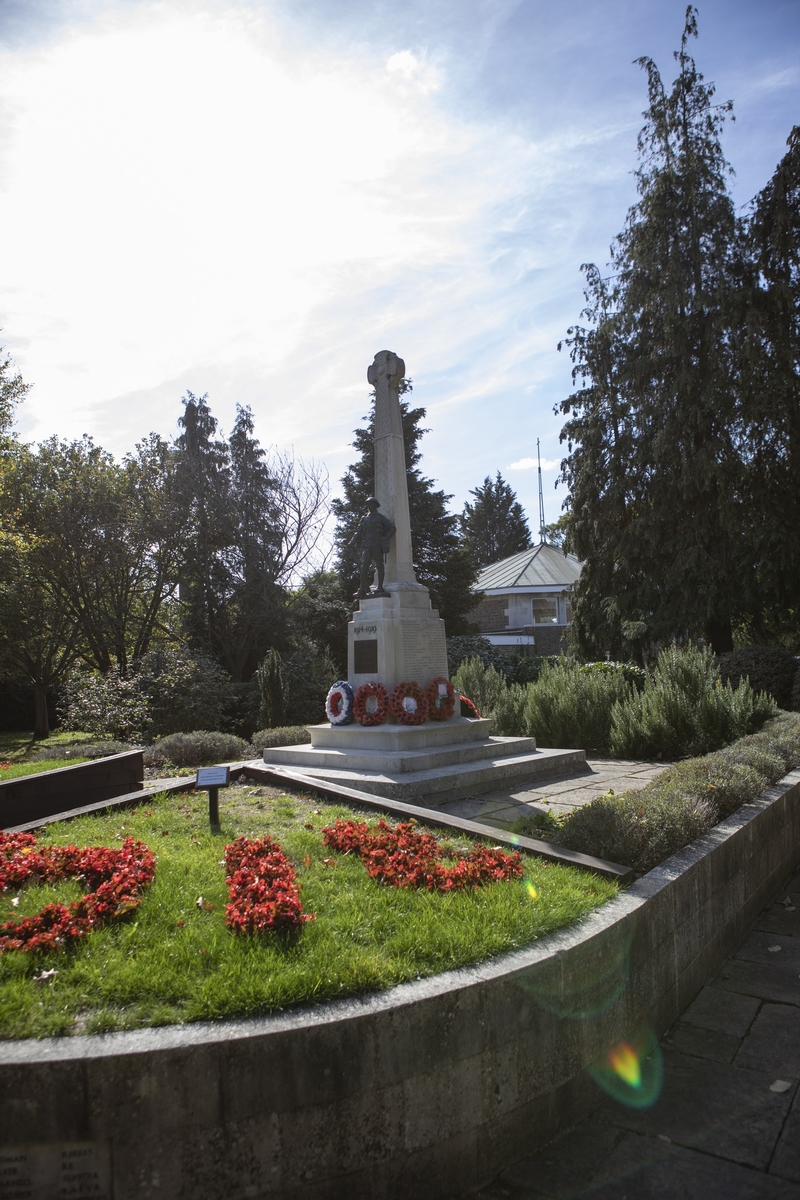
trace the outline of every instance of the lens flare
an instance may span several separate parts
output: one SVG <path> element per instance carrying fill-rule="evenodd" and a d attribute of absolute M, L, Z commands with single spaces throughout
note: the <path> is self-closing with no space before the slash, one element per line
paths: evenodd
<path fill-rule="evenodd" d="M 602 1059 L 588 1068 L 590 1074 L 597 1084 L 614 1099 L 627 1107 L 641 1109 L 652 1107 L 660 1096 L 663 1079 L 663 1061 L 657 1038 L 648 1031 L 642 1031 L 612 1045 Z"/>
<path fill-rule="evenodd" d="M 538 899 L 538 893 L 532 882 L 527 881 L 525 885 L 528 894 L 532 901 Z"/>

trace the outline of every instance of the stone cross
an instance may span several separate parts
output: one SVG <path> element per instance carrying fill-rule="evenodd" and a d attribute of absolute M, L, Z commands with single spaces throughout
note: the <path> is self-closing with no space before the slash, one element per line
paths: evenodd
<path fill-rule="evenodd" d="M 380 512 L 392 520 L 396 527 L 396 533 L 391 542 L 386 564 L 385 586 L 388 591 L 420 588 L 413 570 L 406 467 L 399 398 L 399 385 L 405 374 L 405 363 L 390 350 L 377 353 L 367 372 L 368 381 L 375 389 L 375 495 L 380 503 Z"/>

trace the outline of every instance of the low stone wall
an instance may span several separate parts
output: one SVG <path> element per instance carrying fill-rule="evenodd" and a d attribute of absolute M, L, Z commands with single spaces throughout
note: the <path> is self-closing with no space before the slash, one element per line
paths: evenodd
<path fill-rule="evenodd" d="M 96 1172 L 97 1196 L 113 1174 L 113 1200 L 159 1196 L 197 1200 L 282 1197 L 289 1199 L 462 1195 L 582 1116 L 597 1098 L 583 1068 L 616 1041 L 645 1025 L 660 1036 L 718 968 L 800 858 L 800 775 L 796 772 L 572 929 L 490 962 L 363 998 L 252 1020 L 94 1037 L 3 1044 L 0 1050 L 0 1164 L 42 1178 L 77 1160 Z"/>

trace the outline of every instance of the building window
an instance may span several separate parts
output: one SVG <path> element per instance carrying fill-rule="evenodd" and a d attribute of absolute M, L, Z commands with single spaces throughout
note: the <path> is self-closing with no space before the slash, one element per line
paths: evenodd
<path fill-rule="evenodd" d="M 538 596 L 533 596 L 533 607 L 534 625 L 554 624 L 558 624 L 558 606 L 556 597 Z"/>

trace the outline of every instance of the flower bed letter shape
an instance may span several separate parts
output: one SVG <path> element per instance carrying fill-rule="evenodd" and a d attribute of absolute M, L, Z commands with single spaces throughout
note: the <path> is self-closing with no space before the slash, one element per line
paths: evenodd
<path fill-rule="evenodd" d="M 4 922 L 0 927 L 0 953 L 10 950 L 26 952 L 61 949 L 109 921 L 117 919 L 136 908 L 141 902 L 143 890 L 152 882 L 155 871 L 155 855 L 142 843 L 127 837 L 120 849 L 97 846 L 80 849 L 73 845 L 36 847 L 36 838 L 30 833 L 6 834 L 0 831 L 0 892 L 34 879 L 49 882 L 67 878 L 76 878 L 88 884 L 89 890 L 81 899 L 68 905 L 58 903 L 48 904 L 35 916 Z"/>

